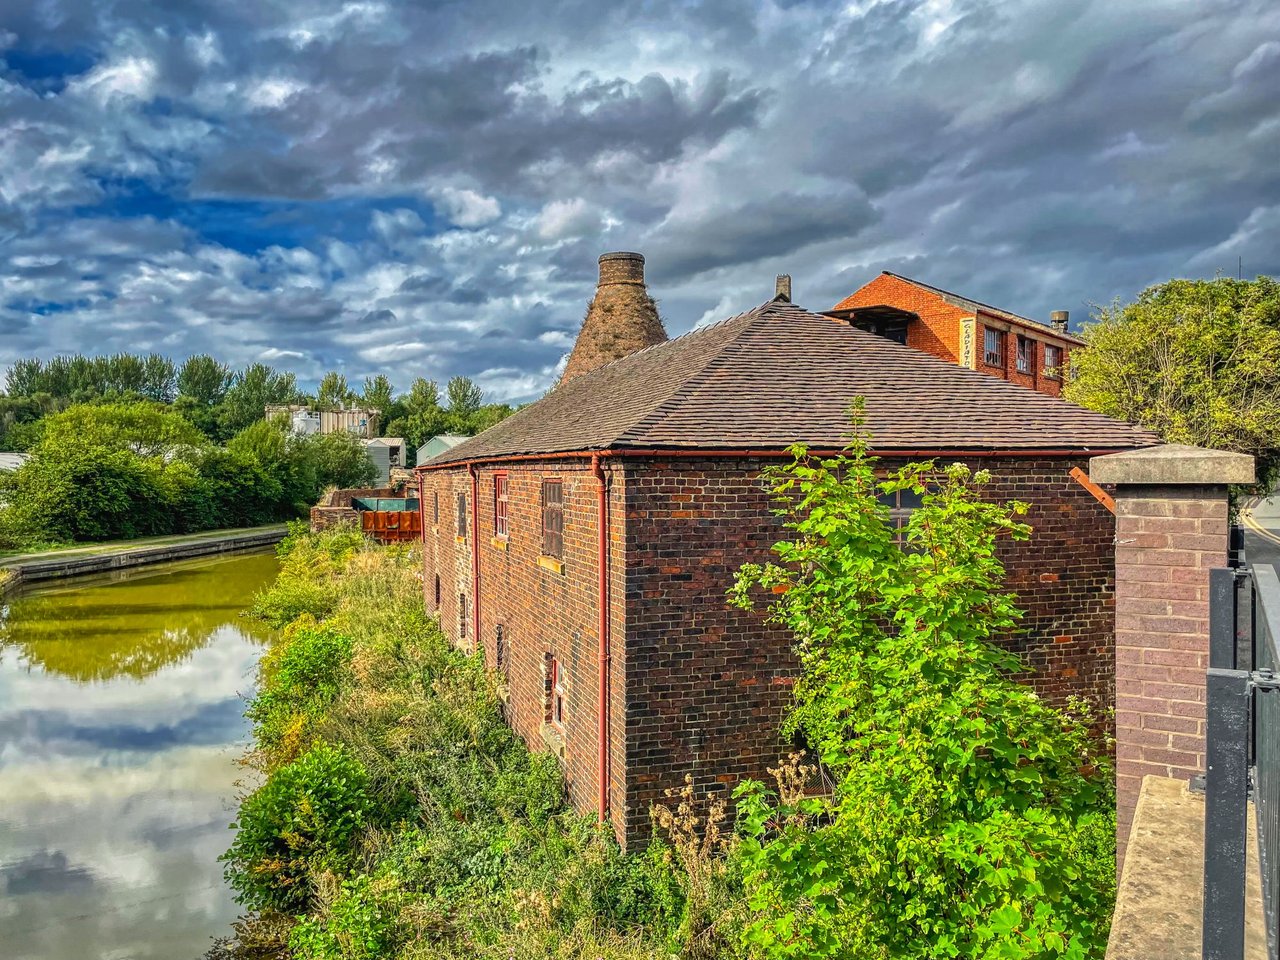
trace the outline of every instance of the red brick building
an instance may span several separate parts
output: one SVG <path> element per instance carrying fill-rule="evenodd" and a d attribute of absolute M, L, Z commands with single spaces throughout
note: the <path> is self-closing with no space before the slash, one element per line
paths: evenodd
<path fill-rule="evenodd" d="M 890 272 L 886 271 L 837 304 L 828 315 L 956 364 L 994 376 L 1054 397 L 1059 396 L 1071 351 L 1085 346 L 1084 340 L 1067 333 L 1068 312 L 1056 311 L 1050 326 Z"/>
<path fill-rule="evenodd" d="M 1048 696 L 1084 693 L 1109 703 L 1112 680 L 1113 517 L 1069 472 L 1095 454 L 1147 445 L 1153 438 L 1127 424 L 962 368 L 777 298 L 747 313 L 623 357 L 575 377 L 500 424 L 420 466 L 426 603 L 456 644 L 480 651 L 506 682 L 509 722 L 534 749 L 552 749 L 563 763 L 572 802 L 610 819 L 622 838 L 647 838 L 649 806 L 690 772 L 703 789 L 727 790 L 743 776 L 761 777 L 787 748 L 777 731 L 797 671 L 788 636 L 725 602 L 725 592 L 742 562 L 766 560 L 781 532 L 758 473 L 797 440 L 834 452 L 846 443 L 850 399 L 863 397 L 867 427 L 886 470 L 912 459 L 964 460 L 994 471 L 992 497 L 1029 501 L 1032 541 L 1005 547 L 1011 581 L 1028 612 L 1024 631 L 1009 642 L 1036 671 L 1032 682 Z"/>

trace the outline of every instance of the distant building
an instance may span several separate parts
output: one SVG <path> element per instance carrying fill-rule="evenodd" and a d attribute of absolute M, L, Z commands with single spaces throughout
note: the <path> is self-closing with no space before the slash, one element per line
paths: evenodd
<path fill-rule="evenodd" d="M 417 449 L 415 463 L 420 464 L 424 463 L 429 459 L 454 447 L 469 438 L 464 435 L 441 434 L 430 438 Z"/>
<path fill-rule="evenodd" d="M 30 458 L 28 454 L 13 452 L 0 452 L 0 472 L 7 472 L 16 470 L 24 464 Z"/>
<path fill-rule="evenodd" d="M 327 434 L 345 430 L 365 439 L 373 439 L 377 436 L 380 423 L 378 411 L 359 408 L 331 411 L 316 411 L 305 405 L 267 405 L 264 416 L 268 419 L 282 415 L 289 416 L 292 432 L 301 435 L 316 433 Z"/>
<path fill-rule="evenodd" d="M 849 322 L 856 327 L 960 365 L 1051 396 L 1059 396 L 1072 350 L 1084 347 L 1086 342 L 1068 333 L 1068 311 L 1055 311 L 1047 325 L 886 270 L 836 305 L 826 315 Z"/>
<path fill-rule="evenodd" d="M 405 462 L 406 447 L 403 438 L 385 437 L 370 439 L 363 441 L 366 451 L 378 471 L 377 483 L 385 485 L 390 482 L 391 472 L 400 468 Z"/>

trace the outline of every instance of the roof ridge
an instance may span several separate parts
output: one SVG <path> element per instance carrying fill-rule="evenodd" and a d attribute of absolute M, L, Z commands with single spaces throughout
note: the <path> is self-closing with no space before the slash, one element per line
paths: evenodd
<path fill-rule="evenodd" d="M 766 316 L 769 307 L 778 301 L 770 300 L 750 310 L 744 311 L 725 320 L 696 329 L 705 330 L 728 325 L 749 318 L 750 322 L 744 322 L 741 329 L 728 339 L 666 397 L 641 418 L 616 437 L 614 442 L 621 442 L 646 429 L 666 415 L 668 408 L 691 391 L 691 385 L 716 364 L 752 325 L 754 321 Z"/>
<path fill-rule="evenodd" d="M 1050 325 L 1043 322 L 967 296 L 888 270 L 883 270 L 882 274 L 887 275 L 943 296 L 963 301 L 977 310 L 989 311 L 996 315 L 1014 319 L 1046 332 L 1072 339 L 1084 343 L 1082 338 L 1067 331 L 1058 331 Z"/>

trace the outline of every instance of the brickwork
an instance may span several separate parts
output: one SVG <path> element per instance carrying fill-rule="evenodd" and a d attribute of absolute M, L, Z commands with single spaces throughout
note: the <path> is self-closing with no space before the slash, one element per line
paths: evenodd
<path fill-rule="evenodd" d="M 497 669 L 497 628 L 502 627 L 505 652 L 502 676 L 507 688 L 507 720 L 533 750 L 555 752 L 561 759 L 572 803 L 587 814 L 597 808 L 599 652 L 598 562 L 598 484 L 587 459 L 568 459 L 478 467 L 480 584 L 480 644 L 489 667 Z M 449 580 L 439 612 L 444 634 L 467 651 L 476 649 L 471 622 L 460 638 L 457 596 L 464 593 L 472 604 L 471 526 L 466 543 L 458 542 L 454 529 L 454 501 L 459 491 L 465 492 L 471 508 L 471 481 L 466 467 L 423 473 L 424 510 L 431 511 L 434 492 L 441 491 L 441 524 L 435 529 L 427 516 L 423 571 L 429 610 L 433 609 L 434 576 Z M 621 472 L 606 465 L 610 502 L 611 627 L 616 655 L 624 637 L 624 569 L 619 552 L 625 529 Z M 611 686 L 611 807 L 621 807 L 625 792 L 624 718 L 625 686 L 622 680 L 623 657 L 614 659 Z M 560 564 L 542 555 L 542 480 L 560 479 L 564 498 L 564 545 Z M 547 657 L 554 657 L 560 662 L 567 703 L 562 733 L 548 722 Z M 508 477 L 509 537 L 495 536 L 494 475 L 501 472 Z"/>
<path fill-rule="evenodd" d="M 1116 694 L 1118 833 L 1122 858 L 1142 780 L 1147 774 L 1188 780 L 1204 771 L 1205 737 L 1205 674 L 1208 664 L 1208 570 L 1226 565 L 1228 511 L 1226 486 L 1121 486 L 1116 493 Z"/>
<path fill-rule="evenodd" d="M 891 274 L 881 274 L 838 304 L 835 309 L 842 310 L 882 305 L 888 305 L 919 315 L 919 322 L 912 321 L 907 327 L 907 345 L 960 365 L 967 365 L 961 343 L 964 321 L 975 320 L 972 368 L 1054 397 L 1061 395 L 1062 381 L 1060 376 L 1050 376 L 1045 373 L 1045 344 L 1057 345 L 1061 351 L 1061 365 L 1065 369 L 1072 344 L 1039 327 L 1022 325 L 1007 319 L 955 305 L 937 293 Z M 986 363 L 983 349 L 984 329 L 988 326 L 1005 334 L 1004 363 L 996 365 Z M 1028 373 L 1019 372 L 1017 364 L 1017 339 L 1019 335 L 1029 338 L 1031 351 Z"/>
<path fill-rule="evenodd" d="M 922 322 L 908 326 L 907 345 L 954 363 L 960 363 L 960 330 L 962 320 L 974 316 L 971 312 L 948 303 L 936 294 L 889 274 L 881 274 L 839 303 L 835 309 L 841 310 L 886 304 L 917 314 Z"/>
<path fill-rule="evenodd" d="M 787 636 L 764 625 L 761 615 L 728 608 L 724 594 L 741 562 L 767 559 L 780 531 L 758 474 L 766 461 L 755 459 L 605 459 L 609 485 L 612 660 L 610 694 L 610 808 L 620 836 L 642 840 L 649 835 L 648 809 L 664 790 L 691 772 L 702 787 L 725 791 L 744 776 L 762 777 L 785 749 L 777 733 L 797 669 Z M 596 806 L 598 670 L 597 487 L 588 459 L 564 459 L 478 467 L 482 643 L 488 663 L 494 667 L 496 627 L 503 626 L 510 721 L 531 748 L 561 751 L 574 807 L 589 814 Z M 1068 473 L 1077 459 L 983 459 L 994 475 L 990 497 L 1028 501 L 1034 534 L 1030 543 L 1005 545 L 1002 555 L 1027 616 L 1010 645 L 1035 672 L 1028 679 L 1048 697 L 1084 694 L 1109 705 L 1112 676 L 1112 518 Z M 446 634 L 459 643 L 458 594 L 471 597 L 471 536 L 458 543 L 453 516 L 455 493 L 472 489 L 468 470 L 465 466 L 423 473 L 424 569 L 428 609 L 437 610 Z M 563 480 L 565 507 L 563 573 L 541 559 L 541 481 L 552 476 Z M 544 670 L 547 654 L 557 656 L 567 677 L 565 735 L 557 739 L 545 723 L 547 695 Z M 508 476 L 510 537 L 502 544 L 494 538 L 493 475 L 501 469 Z M 439 609 L 434 604 L 434 577 L 444 581 Z M 436 492 L 441 502 L 440 524 L 431 523 Z"/>
<path fill-rule="evenodd" d="M 762 778 L 787 748 L 778 738 L 778 723 L 789 701 L 796 666 L 787 636 L 766 626 L 759 615 L 728 608 L 723 597 L 740 563 L 766 560 L 781 531 L 769 511 L 769 497 L 757 478 L 763 461 L 679 460 L 627 464 L 627 701 L 629 790 L 627 812 L 627 834 L 644 835 L 650 805 L 691 771 L 701 787 L 727 791 L 744 776 Z M 1005 544 L 1001 555 L 1027 616 L 1009 645 L 1033 671 L 1028 680 L 1053 700 L 1079 693 L 1108 708 L 1111 704 L 1113 587 L 1111 515 L 1067 474 L 1084 461 L 1003 459 L 982 462 L 996 477 L 988 489 L 992 499 L 1020 499 L 1032 505 L 1027 519 L 1036 530 L 1030 542 Z M 906 461 L 884 460 L 886 470 Z"/>

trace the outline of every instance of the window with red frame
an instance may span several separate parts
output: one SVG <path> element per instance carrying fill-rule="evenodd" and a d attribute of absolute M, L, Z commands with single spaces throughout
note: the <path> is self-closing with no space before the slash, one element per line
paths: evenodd
<path fill-rule="evenodd" d="M 508 476 L 504 473 L 494 475 L 494 501 L 495 509 L 494 532 L 497 537 L 504 538 L 509 537 L 509 511 L 508 488 Z"/>
<path fill-rule="evenodd" d="M 561 559 L 563 555 L 563 486 L 561 481 L 557 479 L 542 481 L 542 525 L 543 541 L 542 552 L 544 556 Z"/>

